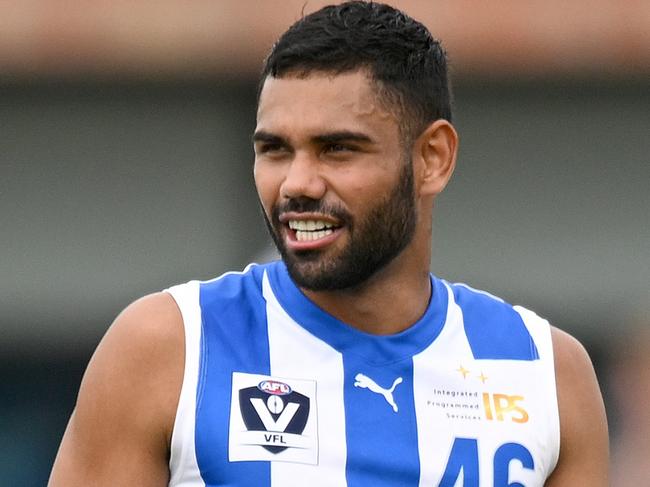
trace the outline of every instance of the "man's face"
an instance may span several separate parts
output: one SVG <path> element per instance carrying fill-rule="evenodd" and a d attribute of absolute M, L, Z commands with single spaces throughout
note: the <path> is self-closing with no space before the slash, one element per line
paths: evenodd
<path fill-rule="evenodd" d="M 314 291 L 345 289 L 359 285 L 396 257 L 412 239 L 416 223 L 416 215 L 412 165 L 400 143 L 398 126 L 395 117 L 377 102 L 375 92 L 363 71 L 338 75 L 315 73 L 305 77 L 267 78 L 261 93 L 255 135 L 255 181 L 270 232 L 294 281 L 301 287 Z"/>

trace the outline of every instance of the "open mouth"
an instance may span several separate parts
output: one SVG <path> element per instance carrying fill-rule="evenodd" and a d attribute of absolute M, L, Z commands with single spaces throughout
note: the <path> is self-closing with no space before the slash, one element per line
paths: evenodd
<path fill-rule="evenodd" d="M 321 220 L 288 220 L 288 226 L 296 242 L 308 242 L 322 239 L 333 234 L 340 226 L 330 222 Z"/>

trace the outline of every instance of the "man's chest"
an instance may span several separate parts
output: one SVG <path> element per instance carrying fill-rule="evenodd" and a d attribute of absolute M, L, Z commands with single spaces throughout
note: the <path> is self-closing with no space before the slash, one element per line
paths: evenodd
<path fill-rule="evenodd" d="M 455 364 L 418 357 L 390 365 L 372 366 L 355 357 L 333 356 L 327 361 L 322 355 L 316 363 L 298 353 L 278 361 L 272 371 L 206 371 L 196 411 L 195 435 L 197 460 L 207 485 L 251 485 L 237 479 L 256 479 L 254 485 L 445 486 L 511 485 L 516 482 L 529 487 L 543 484 L 547 449 L 543 443 L 549 427 L 541 397 L 536 394 L 533 385 L 522 380 L 503 380 L 509 370 L 501 364 L 473 362 Z"/>

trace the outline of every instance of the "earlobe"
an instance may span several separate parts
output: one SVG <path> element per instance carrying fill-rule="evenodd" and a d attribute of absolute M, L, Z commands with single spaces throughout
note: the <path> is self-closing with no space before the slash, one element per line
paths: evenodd
<path fill-rule="evenodd" d="M 455 168 L 458 144 L 458 136 L 452 124 L 446 120 L 440 118 L 427 127 L 418 139 L 417 147 L 418 157 L 421 161 L 420 184 L 420 193 L 424 196 L 435 196 L 443 191 L 452 175 Z"/>

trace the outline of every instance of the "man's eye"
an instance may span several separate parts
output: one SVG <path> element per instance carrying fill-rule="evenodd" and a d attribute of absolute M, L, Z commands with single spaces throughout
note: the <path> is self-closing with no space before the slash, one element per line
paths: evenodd
<path fill-rule="evenodd" d="M 332 153 L 341 152 L 351 151 L 355 150 L 351 147 L 347 145 L 341 144 L 329 144 L 324 147 L 323 152 L 327 152 Z"/>
<path fill-rule="evenodd" d="M 278 143 L 268 143 L 260 146 L 259 145 L 258 152 L 261 153 L 275 153 L 279 152 L 287 150 L 285 149 L 287 148 L 283 145 Z"/>

